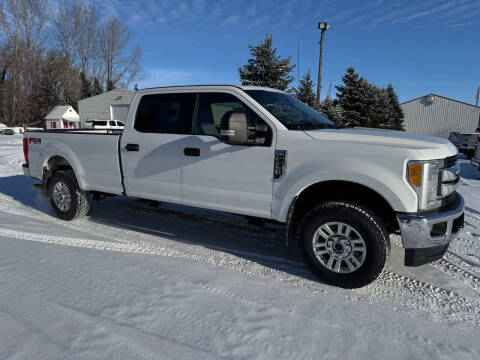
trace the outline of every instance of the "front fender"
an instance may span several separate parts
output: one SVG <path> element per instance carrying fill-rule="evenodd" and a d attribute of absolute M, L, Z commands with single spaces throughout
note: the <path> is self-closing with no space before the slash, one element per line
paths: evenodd
<path fill-rule="evenodd" d="M 362 185 L 376 192 L 386 200 L 394 211 L 401 212 L 415 212 L 417 209 L 417 196 L 402 176 L 396 173 L 390 172 L 383 167 L 377 166 L 373 169 L 370 163 L 370 175 L 363 172 L 348 170 L 328 171 L 318 171 L 311 173 L 307 176 L 302 176 L 302 169 L 296 169 L 296 179 L 287 176 L 283 181 L 275 183 L 274 188 L 272 211 L 273 217 L 282 222 L 286 222 L 290 206 L 295 198 L 305 189 L 312 185 L 329 181 L 340 181 L 353 183 Z"/>

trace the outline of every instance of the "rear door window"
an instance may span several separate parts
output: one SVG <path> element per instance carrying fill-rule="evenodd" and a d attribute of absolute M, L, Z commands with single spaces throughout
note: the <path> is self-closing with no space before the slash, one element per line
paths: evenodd
<path fill-rule="evenodd" d="M 135 119 L 134 127 L 138 132 L 155 133 L 167 133 L 190 134 L 192 129 L 192 121 L 196 98 L 196 94 L 192 93 L 179 93 L 175 94 L 164 94 L 144 95 L 139 102 L 138 108 Z"/>

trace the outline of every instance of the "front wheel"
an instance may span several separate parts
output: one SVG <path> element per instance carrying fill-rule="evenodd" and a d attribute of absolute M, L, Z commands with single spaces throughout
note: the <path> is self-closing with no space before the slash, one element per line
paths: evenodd
<path fill-rule="evenodd" d="M 49 196 L 51 204 L 57 215 L 61 219 L 69 221 L 83 216 L 87 214 L 89 210 L 89 205 L 88 192 L 84 191 L 80 189 L 72 171 L 59 171 L 53 174 L 49 182 Z"/>
<path fill-rule="evenodd" d="M 313 273 L 318 276 L 320 280 L 331 285 L 347 288 L 356 288 L 364 286 L 374 281 L 379 275 L 383 269 L 390 252 L 390 244 L 388 235 L 382 222 L 370 210 L 359 204 L 348 201 L 329 201 L 321 204 L 309 212 L 301 222 L 299 230 L 299 237 L 301 253 L 304 260 Z"/>

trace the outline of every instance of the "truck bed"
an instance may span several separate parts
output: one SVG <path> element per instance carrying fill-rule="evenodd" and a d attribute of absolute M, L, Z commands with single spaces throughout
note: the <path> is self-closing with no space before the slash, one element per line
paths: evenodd
<path fill-rule="evenodd" d="M 30 173 L 34 178 L 43 179 L 43 170 L 49 160 L 54 156 L 64 158 L 73 168 L 82 189 L 90 191 L 98 191 L 115 194 L 123 194 L 121 169 L 119 153 L 119 142 L 122 132 L 121 130 L 66 129 L 62 130 L 38 130 L 25 132 L 24 138 L 28 139 L 29 145 Z"/>

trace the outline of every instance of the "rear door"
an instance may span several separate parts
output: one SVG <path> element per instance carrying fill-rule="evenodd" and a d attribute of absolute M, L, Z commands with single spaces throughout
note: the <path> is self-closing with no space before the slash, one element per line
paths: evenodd
<path fill-rule="evenodd" d="M 272 128 L 253 110 L 234 94 L 226 93 L 199 93 L 197 103 L 197 115 L 194 122 L 192 131 L 193 135 L 186 137 L 181 153 L 182 161 L 182 191 L 184 204 L 241 214 L 270 218 L 273 186 L 273 169 L 275 150 L 274 138 Z M 222 117 L 237 111 L 246 112 L 249 125 L 253 129 L 257 126 L 267 126 L 266 131 L 259 134 L 254 131 L 249 131 L 249 144 L 241 145 L 231 145 L 224 142 L 220 139 L 220 125 Z"/>
<path fill-rule="evenodd" d="M 144 94 L 139 101 L 135 118 L 127 124 L 122 137 L 120 151 L 122 159 L 125 186 L 127 195 L 142 198 L 160 200 L 170 202 L 181 203 L 182 199 L 181 192 L 181 155 L 185 146 L 185 137 L 190 133 L 195 101 L 195 94 L 186 93 L 170 94 Z"/>

